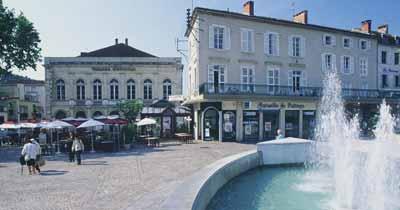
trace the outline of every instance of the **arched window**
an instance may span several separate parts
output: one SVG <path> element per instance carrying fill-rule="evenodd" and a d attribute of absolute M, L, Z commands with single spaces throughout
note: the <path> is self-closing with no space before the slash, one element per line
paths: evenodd
<path fill-rule="evenodd" d="M 145 100 L 149 100 L 152 99 L 152 81 L 149 79 L 148 79 L 144 81 L 144 98 Z"/>
<path fill-rule="evenodd" d="M 86 118 L 86 113 L 83 111 L 78 111 L 77 113 L 76 111 L 75 117 L 78 118 Z"/>
<path fill-rule="evenodd" d="M 60 79 L 61 80 L 57 80 L 56 85 L 56 94 L 57 100 L 65 100 L 65 83 L 64 81 Z"/>
<path fill-rule="evenodd" d="M 93 118 L 95 118 L 103 115 L 101 111 L 95 111 L 92 115 Z"/>
<path fill-rule="evenodd" d="M 76 83 L 77 96 L 77 100 L 84 100 L 85 98 L 85 84 L 83 80 L 81 79 L 79 79 Z"/>
<path fill-rule="evenodd" d="M 171 95 L 172 91 L 172 88 L 171 81 L 168 79 L 167 79 L 163 81 L 163 99 L 169 99 L 167 98 Z"/>
<path fill-rule="evenodd" d="M 135 84 L 134 80 L 130 79 L 132 80 L 128 80 L 127 85 L 127 98 L 128 100 L 135 99 Z"/>
<path fill-rule="evenodd" d="M 60 110 L 56 112 L 55 117 L 55 118 L 60 120 L 61 119 L 67 118 L 66 117 L 66 113 L 62 110 Z"/>
<path fill-rule="evenodd" d="M 110 86 L 110 98 L 111 100 L 115 100 L 119 99 L 118 85 L 118 81 L 114 79 L 112 81 L 111 79 Z"/>
<path fill-rule="evenodd" d="M 97 81 L 96 79 L 93 83 L 93 100 L 101 100 L 102 98 L 102 86 L 101 81 L 97 79 Z"/>

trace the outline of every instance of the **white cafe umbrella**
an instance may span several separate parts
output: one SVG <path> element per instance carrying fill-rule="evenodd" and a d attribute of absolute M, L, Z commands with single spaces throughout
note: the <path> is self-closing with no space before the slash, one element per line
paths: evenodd
<path fill-rule="evenodd" d="M 60 145 L 59 138 L 58 134 L 57 129 L 60 129 L 69 127 L 73 127 L 73 125 L 63 121 L 57 120 L 44 124 L 43 125 L 42 127 L 44 128 L 51 129 L 56 129 L 57 141 L 58 142 L 57 147 L 57 152 L 59 155 L 60 151 Z M 51 137 L 52 139 L 52 134 Z"/>
<path fill-rule="evenodd" d="M 156 120 L 155 120 L 151 118 L 145 118 L 141 120 L 135 125 L 140 126 L 142 126 L 156 124 Z"/>
<path fill-rule="evenodd" d="M 92 131 L 91 140 L 91 145 L 92 149 L 91 152 L 95 152 L 94 148 L 93 131 L 93 127 L 100 126 L 104 126 L 105 124 L 99 121 L 92 119 L 89 120 L 83 123 L 79 126 L 76 128 L 87 128 L 91 127 L 92 128 L 91 133 Z"/>
<path fill-rule="evenodd" d="M 21 128 L 21 125 L 19 124 L 15 124 L 5 123 L 0 125 L 0 129 L 17 129 Z"/>
<path fill-rule="evenodd" d="M 39 124 L 37 123 L 21 123 L 20 126 L 22 128 L 29 128 L 33 129 L 34 128 L 38 128 L 39 126 Z"/>

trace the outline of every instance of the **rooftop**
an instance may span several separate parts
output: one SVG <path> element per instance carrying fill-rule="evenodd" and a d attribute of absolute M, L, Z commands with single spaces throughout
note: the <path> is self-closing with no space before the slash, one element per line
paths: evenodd
<path fill-rule="evenodd" d="M 22 76 L 10 73 L 6 73 L 4 74 L 0 74 L 0 85 L 18 84 L 43 84 L 44 86 L 44 81 L 39 80 L 35 80 L 25 76 Z"/>
<path fill-rule="evenodd" d="M 248 15 L 236 12 L 212 9 L 206 8 L 196 7 L 193 12 L 192 17 L 196 17 L 200 13 L 208 14 L 211 15 L 224 17 L 235 18 L 250 21 L 280 25 L 286 25 L 291 27 L 295 27 L 315 30 L 331 32 L 343 33 L 349 35 L 361 37 L 366 38 L 376 38 L 376 35 L 373 33 L 367 33 L 355 30 L 349 30 L 330 27 L 312 24 L 307 23 L 307 24 L 295 22 L 293 21 L 274 18 L 261 16 L 252 15 Z M 187 30 L 185 34 L 187 36 L 189 35 L 196 18 L 191 18 L 190 26 Z"/>
<path fill-rule="evenodd" d="M 113 45 L 103 48 L 89 52 L 81 52 L 81 55 L 78 57 L 153 57 L 153 58 L 157 56 L 155 56 L 146 52 L 137 49 L 128 45 L 128 41 L 126 38 L 125 43 L 118 43 L 118 39 L 116 39 L 116 43 Z"/>

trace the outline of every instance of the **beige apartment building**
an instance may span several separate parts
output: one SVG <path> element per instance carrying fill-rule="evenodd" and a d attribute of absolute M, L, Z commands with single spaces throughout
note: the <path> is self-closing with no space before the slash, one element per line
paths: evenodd
<path fill-rule="evenodd" d="M 68 117 L 78 118 L 80 117 L 87 118 L 99 116 L 116 115 L 120 114 L 119 104 L 131 99 L 139 99 L 143 101 L 145 105 L 146 114 L 163 115 L 163 110 L 169 115 L 175 116 L 175 109 L 171 110 L 151 108 L 151 104 L 168 99 L 170 95 L 182 95 L 182 74 L 183 66 L 181 63 L 181 58 L 173 57 L 158 57 L 134 48 L 128 45 L 128 41 L 126 38 L 125 43 L 119 43 L 117 38 L 115 44 L 101 49 L 90 52 L 83 52 L 79 57 L 46 57 L 44 65 L 45 67 L 47 110 L 47 117 L 60 119 Z M 169 124 L 174 122 L 173 118 L 169 117 Z"/>
<path fill-rule="evenodd" d="M 188 38 L 189 52 L 188 75 L 188 97 L 185 103 L 192 105 L 194 112 L 195 139 L 227 141 L 231 140 L 246 141 L 256 141 L 274 139 L 279 128 L 286 136 L 312 138 L 317 119 L 316 112 L 321 95 L 324 76 L 331 71 L 337 71 L 343 84 L 343 94 L 349 110 L 357 109 L 367 123 L 370 109 L 375 109 L 382 98 L 378 90 L 377 58 L 378 40 L 376 34 L 371 31 L 371 20 L 363 21 L 358 29 L 347 30 L 311 24 L 308 19 L 308 11 L 303 11 L 293 16 L 293 20 L 284 20 L 254 15 L 254 1 L 249 1 L 244 4 L 242 13 L 202 8 L 195 8 L 190 17 L 186 34 Z"/>

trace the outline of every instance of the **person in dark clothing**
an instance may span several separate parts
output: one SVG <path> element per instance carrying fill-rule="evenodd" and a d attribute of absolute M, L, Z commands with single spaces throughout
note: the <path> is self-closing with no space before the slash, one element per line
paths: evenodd
<path fill-rule="evenodd" d="M 75 160 L 75 155 L 73 150 L 72 149 L 73 140 L 75 139 L 75 134 L 71 132 L 70 134 L 70 138 L 68 140 L 65 145 L 66 147 L 66 152 L 68 153 L 69 157 L 69 162 L 74 162 Z"/>

